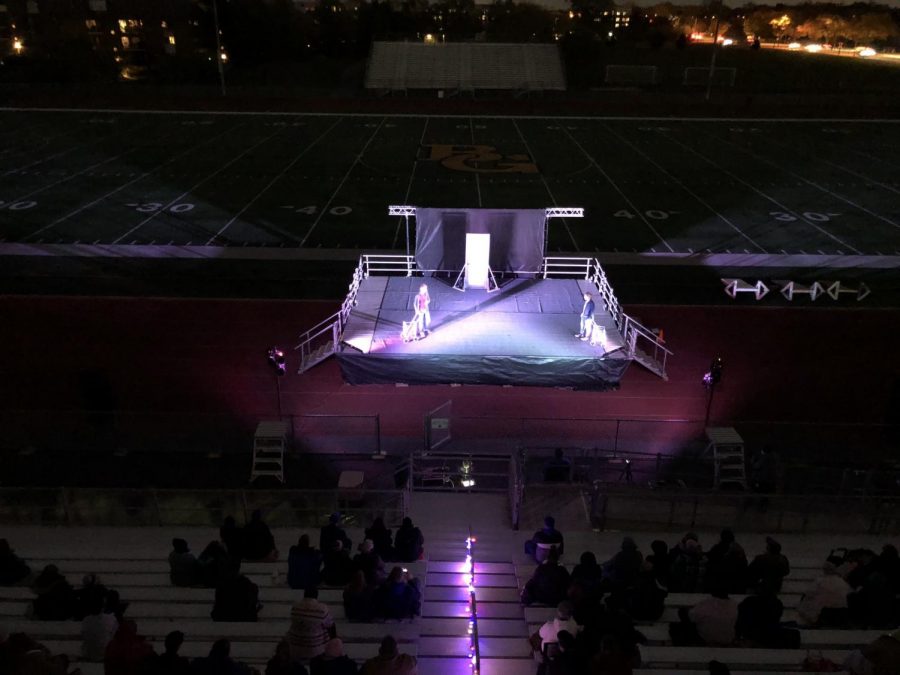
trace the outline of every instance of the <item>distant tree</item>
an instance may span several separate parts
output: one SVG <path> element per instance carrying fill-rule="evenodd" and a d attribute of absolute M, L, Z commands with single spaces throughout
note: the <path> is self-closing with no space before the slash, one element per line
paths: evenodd
<path fill-rule="evenodd" d="M 548 42 L 553 40 L 553 17 L 550 11 L 539 6 L 527 3 L 515 3 L 510 0 L 493 4 L 491 18 L 487 28 L 487 34 L 493 40 L 498 41 L 521 42 Z"/>

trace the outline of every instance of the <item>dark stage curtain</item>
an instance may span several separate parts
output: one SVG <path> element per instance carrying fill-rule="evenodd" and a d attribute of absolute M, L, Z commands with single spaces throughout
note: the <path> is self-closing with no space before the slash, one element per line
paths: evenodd
<path fill-rule="evenodd" d="M 506 210 L 484 209 L 445 209 L 416 207 L 416 263 L 420 269 L 429 270 L 457 271 L 462 269 L 465 263 L 466 233 L 491 234 L 490 265 L 494 273 L 509 272 L 538 272 L 541 268 L 544 252 L 545 209 L 518 209 Z"/>

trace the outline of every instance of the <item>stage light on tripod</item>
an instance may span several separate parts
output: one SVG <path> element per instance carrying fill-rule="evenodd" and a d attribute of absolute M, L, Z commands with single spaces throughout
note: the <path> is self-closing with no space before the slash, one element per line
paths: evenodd
<path fill-rule="evenodd" d="M 709 371 L 704 374 L 702 380 L 704 386 L 711 387 L 717 384 L 721 381 L 723 369 L 723 359 L 720 357 L 715 357 L 711 363 Z"/>
<path fill-rule="evenodd" d="M 274 346 L 268 349 L 267 358 L 269 364 L 276 372 L 279 376 L 283 376 L 286 371 L 286 363 L 283 351 L 277 347 Z"/>

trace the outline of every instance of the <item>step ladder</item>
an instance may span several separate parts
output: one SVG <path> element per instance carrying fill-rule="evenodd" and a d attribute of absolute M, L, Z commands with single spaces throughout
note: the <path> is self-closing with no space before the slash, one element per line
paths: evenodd
<path fill-rule="evenodd" d="M 707 427 L 705 431 L 709 443 L 706 452 L 712 454 L 714 465 L 714 487 L 718 489 L 725 485 L 738 486 L 742 489 L 746 489 L 746 464 L 743 440 L 733 427 Z"/>
<path fill-rule="evenodd" d="M 250 481 L 263 476 L 272 476 L 284 484 L 284 452 L 287 440 L 289 427 L 288 423 L 279 421 L 263 421 L 258 424 L 253 440 L 253 456 Z"/>

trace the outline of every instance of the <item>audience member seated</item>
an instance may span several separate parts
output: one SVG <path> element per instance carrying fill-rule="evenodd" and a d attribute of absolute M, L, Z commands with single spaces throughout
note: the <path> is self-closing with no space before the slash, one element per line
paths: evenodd
<path fill-rule="evenodd" d="M 589 551 L 584 551 L 580 557 L 580 561 L 574 568 L 571 574 L 570 581 L 571 584 L 580 584 L 587 595 L 591 597 L 595 596 L 600 592 L 603 579 L 603 569 L 598 563 L 593 552 Z"/>
<path fill-rule="evenodd" d="M 381 517 L 377 517 L 373 522 L 372 527 L 365 529 L 365 538 L 371 540 L 374 546 L 374 550 L 383 561 L 388 561 L 392 560 L 394 556 L 392 534 L 390 529 L 386 527 Z"/>
<path fill-rule="evenodd" d="M 15 553 L 8 543 L 7 539 L 0 539 L 0 586 L 10 586 L 26 581 L 31 572 L 29 566 L 20 558 Z"/>
<path fill-rule="evenodd" d="M 705 645 L 712 646 L 730 646 L 734 641 L 738 610 L 737 603 L 729 597 L 725 589 L 721 588 L 712 590 L 711 596 L 701 601 L 692 608 L 679 608 L 680 623 L 670 623 L 670 636 L 674 645 L 679 646 Z"/>
<path fill-rule="evenodd" d="M 725 664 L 716 660 L 711 660 L 708 665 L 708 669 L 709 675 L 731 675 L 730 668 Z"/>
<path fill-rule="evenodd" d="M 895 675 L 900 672 L 900 628 L 876 639 L 868 645 L 850 652 L 843 663 L 843 670 L 854 675 Z"/>
<path fill-rule="evenodd" d="M 23 633 L 13 633 L 6 638 L 0 633 L 0 673 L 7 675 L 66 675 L 69 671 L 69 660 L 67 655 L 54 655 L 44 646 Z M 71 675 L 79 675 L 81 671 L 76 669 Z"/>
<path fill-rule="evenodd" d="M 800 635 L 799 631 L 781 626 L 781 619 L 783 612 L 783 604 L 772 589 L 762 585 L 756 593 L 748 596 L 738 606 L 738 616 L 735 628 L 736 637 L 748 640 L 753 647 L 794 649 L 800 646 Z"/>
<path fill-rule="evenodd" d="M 366 539 L 359 546 L 359 553 L 353 558 L 354 570 L 363 572 L 366 578 L 367 583 L 374 586 L 383 582 L 385 578 L 385 568 L 383 560 L 375 550 L 372 540 Z"/>
<path fill-rule="evenodd" d="M 581 675 L 588 672 L 588 664 L 582 651 L 578 646 L 575 636 L 568 631 L 563 630 L 558 633 L 555 654 L 547 654 L 542 666 L 543 670 L 539 668 L 538 675 Z"/>
<path fill-rule="evenodd" d="M 851 590 L 850 585 L 838 574 L 836 566 L 831 562 L 826 561 L 823 566 L 823 575 L 812 581 L 802 596 L 798 605 L 797 610 L 802 625 L 828 627 L 841 627 L 845 625 L 847 620 L 847 597 Z"/>
<path fill-rule="evenodd" d="M 365 575 L 362 571 L 356 571 L 350 583 L 343 591 L 343 604 L 346 618 L 352 622 L 369 622 L 375 617 L 375 587 L 367 583 Z"/>
<path fill-rule="evenodd" d="M 670 565 L 671 561 L 668 546 L 663 540 L 654 540 L 651 544 L 651 551 L 653 552 L 646 557 L 646 562 L 650 564 L 655 578 L 664 586 L 668 588 L 669 584 Z"/>
<path fill-rule="evenodd" d="M 882 551 L 874 562 L 874 566 L 875 570 L 884 576 L 891 594 L 896 595 L 900 590 L 900 555 L 897 548 L 891 544 L 884 544 Z"/>
<path fill-rule="evenodd" d="M 766 551 L 756 556 L 749 565 L 747 571 L 748 585 L 752 587 L 762 585 L 772 589 L 777 593 L 781 591 L 782 581 L 791 572 L 788 560 L 781 552 L 782 548 L 780 544 L 771 537 L 766 537 Z"/>
<path fill-rule="evenodd" d="M 322 556 L 321 552 L 310 546 L 309 536 L 305 534 L 300 536 L 297 545 L 290 547 L 288 561 L 288 585 L 293 589 L 304 589 L 309 586 L 318 586 L 320 582 L 320 571 L 322 563 Z"/>
<path fill-rule="evenodd" d="M 705 586 L 707 590 L 713 587 L 726 587 L 729 593 L 742 594 L 746 591 L 746 583 L 748 562 L 744 549 L 736 541 L 732 529 L 727 528 L 722 530 L 719 541 L 708 551 L 705 578 Z"/>
<path fill-rule="evenodd" d="M 401 620 L 414 617 L 420 614 L 421 608 L 421 593 L 418 580 L 401 567 L 395 566 L 384 583 L 375 592 L 374 600 L 376 609 L 376 615 L 381 618 Z"/>
<path fill-rule="evenodd" d="M 121 623 L 125 612 L 128 606 L 127 602 L 121 601 L 120 596 L 118 591 L 111 589 L 107 591 L 104 607 L 104 612 L 113 614 L 121 625 Z"/>
<path fill-rule="evenodd" d="M 175 586 L 187 587 L 195 585 L 198 580 L 198 563 L 196 558 L 190 551 L 186 540 L 179 538 L 173 538 L 172 543 L 173 549 L 168 558 L 170 582 Z"/>
<path fill-rule="evenodd" d="M 418 675 L 416 658 L 410 655 L 399 653 L 396 640 L 391 636 L 387 636 L 382 640 L 377 656 L 366 661 L 361 671 L 361 675 Z"/>
<path fill-rule="evenodd" d="M 394 557 L 397 562 L 413 562 L 419 560 L 422 556 L 424 552 L 424 538 L 419 528 L 414 526 L 410 517 L 405 517 L 402 522 L 401 526 L 397 531 L 394 540 Z"/>
<path fill-rule="evenodd" d="M 72 618 L 76 620 L 81 621 L 90 611 L 91 613 L 96 605 L 103 607 L 109 592 L 107 588 L 103 585 L 95 574 L 86 574 L 82 580 L 82 587 L 73 592 Z"/>
<path fill-rule="evenodd" d="M 540 563 L 546 560 L 551 550 L 556 550 L 560 558 L 564 551 L 564 540 L 563 536 L 559 531 L 555 529 L 555 519 L 551 516 L 546 516 L 544 522 L 544 528 L 536 532 L 531 539 L 525 542 L 525 553 L 533 557 L 536 562 Z"/>
<path fill-rule="evenodd" d="M 290 645 L 284 639 L 277 644 L 275 655 L 266 663 L 265 675 L 309 675 L 306 666 L 291 659 Z"/>
<path fill-rule="evenodd" d="M 600 649 L 591 661 L 591 673 L 606 675 L 631 675 L 635 666 L 640 664 L 635 664 L 633 654 L 627 646 L 622 644 L 617 636 L 610 634 L 602 638 Z"/>
<path fill-rule="evenodd" d="M 82 620 L 81 631 L 81 657 L 87 661 L 100 662 L 104 660 L 106 648 L 116 634 L 119 626 L 119 622 L 113 613 L 104 612 L 104 601 L 100 599 L 93 599 L 94 604 L 86 608 L 86 614 Z"/>
<path fill-rule="evenodd" d="M 620 590 L 614 591 L 613 595 L 621 595 L 621 603 L 624 610 L 636 621 L 657 621 L 662 615 L 665 608 L 665 600 L 668 594 L 667 589 L 655 575 L 651 564 L 645 563 L 632 586 Z"/>
<path fill-rule="evenodd" d="M 349 583 L 354 571 L 354 566 L 348 550 L 344 549 L 341 540 L 335 540 L 331 542 L 332 550 L 324 552 L 323 567 L 320 575 L 322 583 L 329 586 L 344 586 Z"/>
<path fill-rule="evenodd" d="M 311 660 L 310 665 L 310 675 L 356 675 L 358 671 L 357 665 L 354 661 L 344 654 L 342 641 L 337 638 L 333 638 L 325 645 L 324 653 Z"/>
<path fill-rule="evenodd" d="M 320 533 L 320 537 L 319 548 L 324 555 L 335 549 L 334 542 L 339 541 L 343 549 L 349 552 L 351 550 L 352 542 L 344 530 L 340 527 L 341 515 L 338 513 L 332 513 L 329 519 L 329 523 L 321 528 Z"/>
<path fill-rule="evenodd" d="M 240 559 L 231 555 L 223 544 L 218 541 L 212 541 L 204 550 L 198 559 L 197 570 L 197 580 L 199 585 L 210 588 L 215 588 L 237 577 L 240 572 Z"/>
<path fill-rule="evenodd" d="M 243 557 L 244 531 L 236 525 L 235 519 L 231 516 L 227 516 L 220 528 L 220 540 L 228 554 L 239 562 Z"/>
<path fill-rule="evenodd" d="M 557 549 L 552 549 L 544 562 L 538 565 L 531 579 L 526 583 L 522 593 L 522 601 L 524 605 L 536 604 L 557 605 L 565 599 L 569 584 L 569 572 L 559 564 L 559 553 Z"/>
<path fill-rule="evenodd" d="M 263 562 L 272 562 L 278 559 L 279 552 L 276 548 L 274 538 L 269 528 L 263 520 L 261 511 L 257 509 L 252 512 L 250 521 L 244 526 L 243 535 L 243 558 L 250 561 Z"/>
<path fill-rule="evenodd" d="M 244 575 L 240 575 L 216 587 L 215 602 L 211 615 L 213 621 L 256 621 L 258 613 L 262 606 L 259 602 L 259 590 L 257 585 Z"/>
<path fill-rule="evenodd" d="M 250 675 L 253 671 L 245 664 L 230 657 L 231 642 L 227 639 L 219 639 L 212 646 L 208 656 L 194 659 L 191 671 L 197 675 Z"/>
<path fill-rule="evenodd" d="M 834 559 L 839 566 L 839 573 L 845 578 L 852 588 L 859 587 L 872 570 L 877 556 L 873 550 L 862 548 L 846 551 L 842 557 L 834 555 L 834 550 L 829 558 Z"/>
<path fill-rule="evenodd" d="M 32 616 L 39 620 L 67 620 L 72 618 L 74 609 L 74 590 L 55 565 L 47 565 L 34 580 L 31 587 L 37 596 L 32 603 Z"/>
<path fill-rule="evenodd" d="M 166 635 L 164 643 L 164 653 L 152 661 L 152 675 L 189 675 L 191 672 L 191 665 L 189 659 L 183 656 L 178 653 L 184 640 L 184 634 L 180 631 L 175 630 Z"/>
<path fill-rule="evenodd" d="M 153 648 L 145 638 L 137 633 L 137 626 L 133 620 L 125 619 L 119 623 L 117 632 L 106 648 L 104 663 L 104 675 L 139 675 L 147 671 L 151 666 L 151 661 L 155 655 Z"/>
<path fill-rule="evenodd" d="M 849 620 L 852 624 L 861 628 L 886 628 L 895 624 L 895 618 L 897 614 L 897 602 L 896 595 L 892 594 L 886 577 L 878 571 L 872 571 L 867 577 L 861 586 L 847 595 L 847 601 Z"/>
<path fill-rule="evenodd" d="M 293 604 L 291 611 L 291 626 L 285 637 L 290 649 L 291 659 L 296 662 L 301 662 L 323 654 L 326 643 L 335 636 L 335 625 L 331 613 L 326 605 L 318 601 L 318 590 L 315 586 L 304 589 L 304 598 Z"/>
<path fill-rule="evenodd" d="M 568 482 L 572 480 L 572 470 L 571 463 L 564 455 L 563 448 L 557 448 L 554 452 L 554 457 L 548 461 L 544 467 L 544 482 Z"/>
<path fill-rule="evenodd" d="M 679 544 L 670 550 L 669 557 L 670 561 L 669 572 L 669 592 L 698 593 L 703 592 L 706 562 L 697 534 L 689 531 L 682 539 Z"/>
<path fill-rule="evenodd" d="M 636 581 L 643 564 L 643 556 L 638 550 L 637 545 L 631 537 L 624 537 L 620 551 L 611 559 L 603 564 L 603 576 L 611 589 L 623 589 L 632 586 Z"/>
<path fill-rule="evenodd" d="M 580 628 L 573 617 L 573 604 L 567 601 L 562 601 L 557 607 L 556 616 L 543 624 L 540 628 L 538 632 L 541 642 L 541 650 L 544 651 L 548 643 L 554 643 L 558 642 L 558 634 L 562 631 L 566 631 L 574 637 L 579 632 Z"/>

